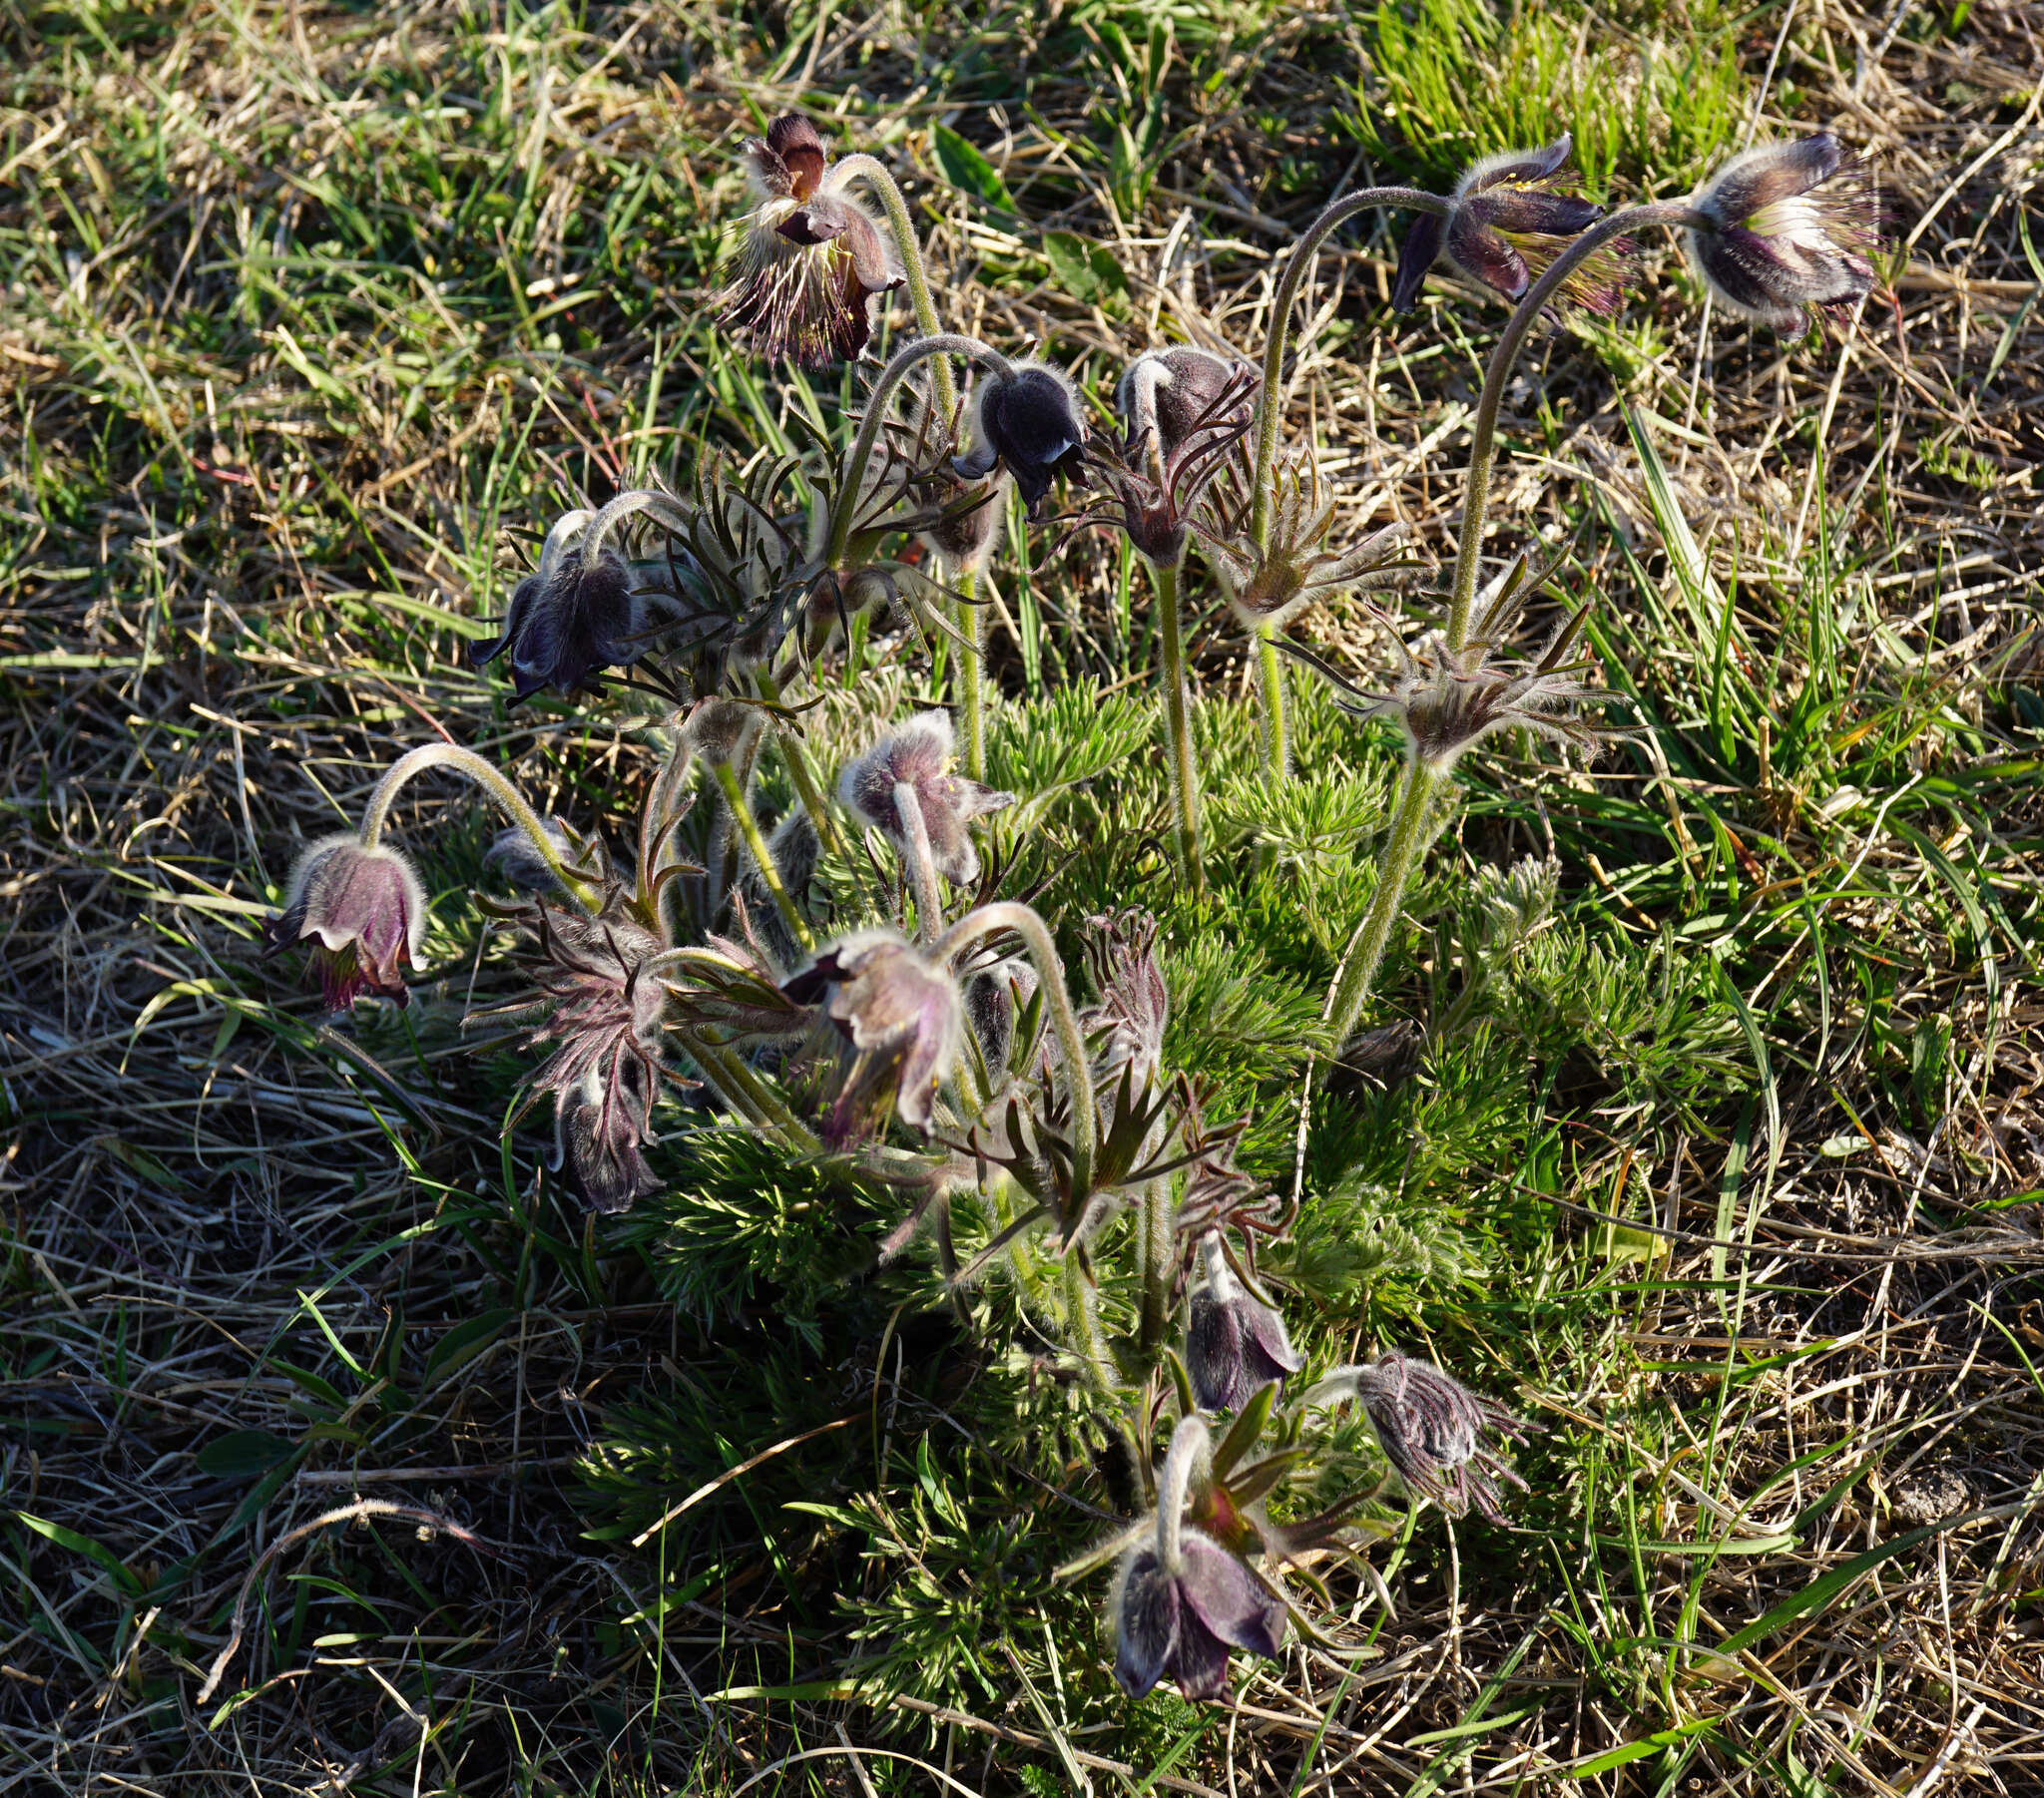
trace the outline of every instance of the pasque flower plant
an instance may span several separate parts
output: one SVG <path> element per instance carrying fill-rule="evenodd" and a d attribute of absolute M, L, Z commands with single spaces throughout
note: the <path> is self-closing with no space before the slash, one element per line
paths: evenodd
<path fill-rule="evenodd" d="M 1645 273 L 1654 231 L 1674 229 L 1714 294 L 1777 329 L 1864 296 L 1874 280 L 1868 221 L 1829 133 L 1736 157 L 1685 201 L 1603 211 L 1573 193 L 1567 139 L 1475 163 L 1447 195 L 1383 186 L 1344 196 L 1301 233 L 1279 273 L 1268 340 L 1249 356 L 1188 344 L 1136 345 L 1115 374 L 1111 424 L 1058 362 L 944 330 L 906 204 L 883 166 L 857 153 L 831 162 L 813 125 L 787 114 L 745 150 L 750 183 L 722 324 L 771 361 L 863 361 L 845 440 L 804 423 L 806 449 L 701 463 L 687 492 L 640 485 L 557 519 L 480 662 L 515 699 L 579 707 L 626 683 L 653 760 L 633 844 L 616 869 L 588 838 L 541 814 L 495 761 L 446 741 L 403 755 L 375 785 L 358 827 L 305 848 L 285 890 L 274 945 L 309 945 L 328 1008 L 406 995 L 426 948 L 427 868 L 384 841 L 401 790 L 436 770 L 474 782 L 510 821 L 496 873 L 522 896 L 491 907 L 519 938 L 504 1009 L 535 1058 L 528 1095 L 552 1101 L 554 1136 L 538 1153 L 571 1204 L 596 1214 L 642 1205 L 689 1174 L 673 1139 L 723 1129 L 904 1196 L 882 1255 L 907 1253 L 926 1226 L 960 1316 L 978 1284 L 1008 1278 L 1063 1380 L 1140 1490 L 1118 1528 L 1072 1573 L 1120 1564 L 1109 1605 L 1115 1675 L 1137 1699 L 1165 1680 L 1201 1700 L 1225 1693 L 1237 1655 L 1262 1663 L 1312 1632 L 1313 1558 L 1356 1548 L 1380 1493 L 1502 1523 L 1530 1426 L 1438 1365 L 1395 1352 L 1317 1375 L 1260 1255 L 1312 1215 L 1313 1192 L 1259 1177 L 1251 1116 L 1226 1116 L 1173 1054 L 1175 933 L 1207 927 L 1215 887 L 1195 729 L 1200 701 L 1182 611 L 1204 576 L 1223 632 L 1258 673 L 1268 790 L 1291 779 L 1282 648 L 1327 680 L 1351 714 L 1395 725 L 1400 773 L 1364 905 L 1325 996 L 1319 1046 L 1333 1061 L 1361 1023 L 1428 842 L 1452 811 L 1456 769 L 1496 732 L 1526 728 L 1573 749 L 1606 728 L 1581 605 L 1529 626 L 1544 584 L 1521 564 L 1478 605 L 1501 397 L 1531 329 L 1565 301 L 1610 313 Z M 1117 530 L 1151 573 L 1180 903 L 1070 913 L 1055 878 L 1018 893 L 1009 852 L 1046 809 L 1020 773 L 987 778 L 1002 702 L 985 677 L 979 582 L 997 582 L 1010 487 L 1035 531 Z M 1439 256 L 1513 307 L 1484 369 L 1445 613 L 1415 634 L 1381 611 L 1395 666 L 1351 674 L 1285 634 L 1332 597 L 1382 594 L 1419 561 L 1409 546 L 1440 520 L 1349 530 L 1317 444 L 1285 440 L 1292 319 L 1316 250 L 1343 220 L 1372 207 L 1412 213 L 1392 302 L 1410 307 Z M 910 626 L 945 651 L 950 690 L 899 708 L 857 661 L 870 632 Z M 1356 1402 L 1381 1453 L 1381 1477 L 1302 1517 L 1305 1486 L 1337 1466 L 1338 1406 Z M 888 344 L 884 304 L 906 290 L 916 329 Z M 952 1200 L 969 1191 L 974 1237 L 955 1241 Z M 661 1127 L 681 1095 L 698 1109 L 688 1130 Z M 1067 957 L 1085 941 L 1091 996 Z"/>

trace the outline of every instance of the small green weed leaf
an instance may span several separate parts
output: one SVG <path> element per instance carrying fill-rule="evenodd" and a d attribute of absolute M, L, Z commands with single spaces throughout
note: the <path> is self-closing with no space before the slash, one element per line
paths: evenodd
<path fill-rule="evenodd" d="M 1043 240 L 1044 253 L 1061 285 L 1071 297 L 1090 304 L 1128 297 L 1127 277 L 1109 246 L 1093 243 L 1071 231 L 1050 231 Z"/>
<path fill-rule="evenodd" d="M 132 1597 L 140 1595 L 144 1588 L 141 1580 L 109 1550 L 99 1543 L 65 1526 L 18 1511 L 14 1514 L 27 1527 L 59 1547 L 83 1556 L 107 1573 L 123 1594 Z"/>
<path fill-rule="evenodd" d="M 245 1429 L 230 1432 L 208 1444 L 197 1452 L 195 1460 L 200 1471 L 211 1478 L 257 1478 L 290 1458 L 296 1451 L 296 1446 L 284 1438 L 266 1430 Z"/>
<path fill-rule="evenodd" d="M 1672 1729 L 1661 1731 L 1625 1744 L 1561 1770 L 1564 1776 L 1573 1780 L 1592 1778 L 1657 1753 L 1711 1727 L 1714 1719 L 1698 1718 Z"/>
<path fill-rule="evenodd" d="M 952 187 L 976 196 L 995 208 L 1012 215 L 1018 211 L 998 171 L 979 149 L 949 127 L 939 123 L 932 130 L 932 148 L 940 173 Z"/>

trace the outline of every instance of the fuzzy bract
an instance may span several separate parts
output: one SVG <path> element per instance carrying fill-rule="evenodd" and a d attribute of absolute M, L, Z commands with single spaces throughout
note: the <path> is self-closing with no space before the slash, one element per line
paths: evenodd
<path fill-rule="evenodd" d="M 936 871 L 956 886 L 970 886 L 980 878 L 980 861 L 969 826 L 976 819 L 1014 804 L 1016 796 L 952 772 L 954 737 L 949 714 L 933 709 L 914 716 L 843 767 L 838 782 L 839 797 L 849 811 L 899 844 L 905 843 L 907 827 L 896 788 L 907 785 L 917 802 Z"/>

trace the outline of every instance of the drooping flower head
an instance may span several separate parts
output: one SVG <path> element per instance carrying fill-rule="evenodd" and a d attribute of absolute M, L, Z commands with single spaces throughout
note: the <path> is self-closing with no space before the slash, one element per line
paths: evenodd
<path fill-rule="evenodd" d="M 1224 421 L 1241 425 L 1234 435 L 1244 434 L 1253 421 L 1255 393 L 1261 384 L 1261 371 L 1242 359 L 1222 356 L 1191 345 L 1179 345 L 1145 352 L 1128 365 L 1117 387 L 1116 404 L 1126 437 L 1133 441 L 1147 430 L 1153 434 L 1159 453 L 1168 460 L 1189 438 Z"/>
<path fill-rule="evenodd" d="M 1392 1350 L 1370 1365 L 1336 1369 L 1307 1393 L 1307 1404 L 1330 1404 L 1348 1396 L 1359 1399 L 1386 1458 L 1412 1497 L 1431 1499 L 1452 1516 L 1460 1516 L 1473 1506 L 1487 1520 L 1502 1524 L 1497 1479 L 1525 1489 L 1525 1483 L 1485 1441 L 1486 1433 L 1524 1442 L 1530 1426 L 1490 1400 L 1472 1392 L 1436 1366 Z"/>
<path fill-rule="evenodd" d="M 1189 1506 L 1217 1508 L 1211 1483 L 1212 1451 L 1206 1426 L 1195 1416 L 1180 1419 L 1159 1482 L 1154 1536 L 1146 1530 L 1123 1557 L 1109 1605 L 1117 1637 L 1116 1677 L 1133 1698 L 1142 1698 L 1164 1678 L 1175 1679 L 1187 1699 L 1218 1698 L 1227 1688 L 1227 1670 L 1232 1647 L 1273 1659 L 1280 1653 L 1286 1618 L 1285 1606 L 1230 1548 L 1185 1515 Z"/>
<path fill-rule="evenodd" d="M 905 787 L 919 813 L 936 871 L 958 887 L 972 886 L 980 877 L 979 855 L 968 825 L 975 819 L 1014 804 L 1016 796 L 952 772 L 954 737 L 949 713 L 932 710 L 915 715 L 842 768 L 838 784 L 839 798 L 854 815 L 906 849 L 913 826 L 901 790 Z"/>
<path fill-rule="evenodd" d="M 1400 251 L 1390 304 L 1399 314 L 1411 310 L 1428 269 L 1442 252 L 1459 271 L 1514 303 L 1565 246 L 1599 218 L 1603 209 L 1573 194 L 1574 176 L 1567 168 L 1573 140 L 1566 134 L 1542 149 L 1506 152 L 1482 159 L 1463 172 L 1453 192 L 1447 217 L 1421 213 L 1408 230 Z M 1592 255 L 1561 282 L 1563 296 L 1599 315 L 1611 316 L 1618 308 L 1634 245 L 1618 237 Z"/>
<path fill-rule="evenodd" d="M 634 589 L 629 567 L 615 551 L 602 550 L 591 560 L 577 547 L 558 548 L 552 536 L 539 569 L 515 586 L 499 638 L 473 647 L 471 654 L 478 667 L 505 656 L 513 678 L 514 703 L 549 685 L 564 694 L 600 688 L 597 671 L 633 665 L 647 650 L 648 605 Z"/>
<path fill-rule="evenodd" d="M 373 992 L 405 1006 L 409 999 L 400 967 L 405 961 L 417 969 L 427 921 L 426 895 L 418 876 L 404 856 L 385 846 L 366 847 L 350 832 L 318 840 L 301 853 L 288 880 L 284 910 L 266 931 L 270 953 L 309 938 L 315 939 L 311 960 L 330 1010 L 348 1010 L 364 992 Z"/>
<path fill-rule="evenodd" d="M 1123 530 L 1135 552 L 1154 566 L 1176 567 L 1192 531 L 1207 532 L 1200 515 L 1201 502 L 1254 422 L 1253 396 L 1261 380 L 1254 369 L 1197 351 L 1182 348 L 1145 354 L 1125 374 L 1118 394 L 1127 433 L 1119 444 L 1098 444 L 1087 452 L 1087 466 L 1099 473 L 1118 504 L 1112 509 L 1086 512 L 1077 523 L 1111 525 Z M 1182 374 L 1172 372 L 1170 357 L 1186 358 Z"/>
<path fill-rule="evenodd" d="M 640 1148 L 651 1139 L 650 1111 L 667 1077 L 660 1046 L 668 993 L 649 965 L 663 948 L 659 938 L 630 913 L 623 889 L 613 885 L 597 915 L 547 900 L 492 910 L 522 927 L 530 946 L 519 962 L 531 981 L 530 993 L 480 1016 L 531 1020 L 528 1045 L 552 1051 L 528 1083 L 531 1095 L 552 1094 L 555 1108 L 555 1145 L 550 1160 L 592 1211 L 620 1211 L 659 1185 Z"/>
<path fill-rule="evenodd" d="M 1076 389 L 1063 371 L 1039 361 L 1016 363 L 1006 375 L 989 375 L 979 380 L 972 398 L 971 436 L 973 447 L 952 462 L 957 473 L 967 481 L 980 481 L 1000 463 L 1012 475 L 1033 517 L 1057 474 L 1081 479 L 1087 433 Z"/>
<path fill-rule="evenodd" d="M 891 930 L 879 929 L 851 934 L 820 952 L 810 967 L 783 984 L 781 992 L 799 1004 L 816 1004 L 852 1052 L 838 1101 L 824 1129 L 828 1140 L 846 1141 L 867 1127 L 891 1096 L 894 1113 L 914 1129 L 929 1131 L 936 1089 L 955 1063 L 963 1030 L 963 1001 L 951 973 Z"/>
<path fill-rule="evenodd" d="M 1696 191 L 1689 204 L 1712 221 L 1712 228 L 1692 227 L 1684 235 L 1690 261 L 1718 299 L 1732 311 L 1784 331 L 1804 329 L 1819 310 L 1844 308 L 1868 293 L 1877 277 L 1866 253 L 1875 241 L 1873 205 L 1850 179 L 1817 193 L 1837 176 L 1853 174 L 1833 134 L 1822 132 L 1792 142 L 1756 148 L 1733 158 Z"/>
<path fill-rule="evenodd" d="M 1201 1408 L 1239 1410 L 1261 1387 L 1298 1371 L 1304 1362 L 1291 1345 L 1282 1317 L 1249 1290 L 1230 1265 L 1219 1232 L 1209 1234 L 1201 1244 L 1206 1281 L 1192 1295 L 1187 1341 L 1187 1367 Z"/>
<path fill-rule="evenodd" d="M 749 140 L 744 151 L 756 203 L 747 219 L 722 316 L 727 327 L 749 335 L 762 355 L 815 369 L 858 356 L 871 334 L 873 300 L 905 280 L 891 237 L 851 189 L 851 177 L 826 162 L 820 137 L 808 119 L 791 113 L 772 120 L 764 140 Z"/>

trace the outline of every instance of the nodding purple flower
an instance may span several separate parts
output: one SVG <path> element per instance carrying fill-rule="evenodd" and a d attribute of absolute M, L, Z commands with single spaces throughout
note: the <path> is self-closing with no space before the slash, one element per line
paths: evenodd
<path fill-rule="evenodd" d="M 470 652 L 479 667 L 507 655 L 516 703 L 548 685 L 565 694 L 601 687 L 596 671 L 633 665 L 646 651 L 647 603 L 633 591 L 629 570 L 621 556 L 606 550 L 589 563 L 578 548 L 543 559 L 541 569 L 516 584 L 499 638 Z"/>
<path fill-rule="evenodd" d="M 1239 424 L 1234 436 L 1245 434 L 1254 420 L 1254 397 L 1261 384 L 1261 371 L 1242 359 L 1222 356 L 1190 345 L 1144 352 L 1128 365 L 1117 388 L 1116 403 L 1126 437 L 1132 442 L 1149 429 L 1160 453 L 1167 461 L 1192 437 L 1221 423 Z"/>
<path fill-rule="evenodd" d="M 1280 1652 L 1286 1617 L 1285 1606 L 1227 1546 L 1184 1519 L 1189 1499 L 1201 1501 L 1204 1513 L 1231 1514 L 1232 1506 L 1204 1479 L 1211 1471 L 1211 1441 L 1204 1423 L 1196 1415 L 1179 1420 L 1159 1480 L 1155 1538 L 1141 1537 L 1122 1559 L 1110 1604 L 1117 1637 L 1116 1676 L 1132 1697 L 1142 1698 L 1163 1678 L 1174 1678 L 1187 1699 L 1217 1698 L 1225 1691 L 1231 1647 L 1275 1659 Z"/>
<path fill-rule="evenodd" d="M 956 886 L 972 886 L 980 877 L 978 850 L 968 827 L 977 818 L 1015 804 L 1015 795 L 951 772 L 954 750 L 953 726 L 948 713 L 933 709 L 914 716 L 842 768 L 838 788 L 840 800 L 861 821 L 883 832 L 898 846 L 908 850 L 913 829 L 900 789 L 906 787 L 917 809 L 935 870 Z"/>
<path fill-rule="evenodd" d="M 427 921 L 426 895 L 417 875 L 405 857 L 385 846 L 366 847 L 350 832 L 313 842 L 298 858 L 287 885 L 284 909 L 266 932 L 270 953 L 308 938 L 316 939 L 311 956 L 328 1008 L 347 1011 L 364 992 L 372 992 L 404 1005 L 409 1002 L 400 964 L 418 967 Z"/>
<path fill-rule="evenodd" d="M 1118 398 L 1127 427 L 1123 442 L 1088 451 L 1087 462 L 1102 478 L 1118 503 L 1116 508 L 1086 512 L 1076 523 L 1110 525 L 1123 530 L 1135 552 L 1156 567 L 1176 567 L 1194 530 L 1212 534 L 1198 516 L 1200 503 L 1255 420 L 1252 399 L 1260 380 L 1254 370 L 1196 350 L 1147 353 L 1125 373 Z M 1173 356 L 1190 357 L 1183 378 L 1173 376 L 1166 360 Z"/>
<path fill-rule="evenodd" d="M 660 1050 L 667 991 L 648 965 L 662 950 L 661 940 L 630 913 L 622 888 L 611 888 L 598 915 L 544 901 L 494 910 L 520 925 L 533 938 L 534 952 L 521 958 L 538 992 L 482 1016 L 532 1018 L 528 1044 L 553 1050 L 531 1079 L 530 1092 L 555 1096 L 555 1142 L 551 1162 L 592 1210 L 619 1211 L 659 1185 L 639 1149 L 652 1138 L 649 1115 L 666 1077 Z"/>
<path fill-rule="evenodd" d="M 1291 1345 L 1282 1317 L 1250 1292 L 1232 1269 L 1218 1234 L 1209 1234 L 1201 1243 L 1206 1275 L 1204 1285 L 1193 1294 L 1187 1340 L 1187 1364 L 1198 1404 L 1205 1410 L 1236 1410 L 1265 1385 L 1298 1371 L 1304 1362 Z"/>
<path fill-rule="evenodd" d="M 894 1113 L 914 1129 L 928 1133 L 936 1089 L 955 1063 L 963 1031 L 963 1002 L 951 973 L 891 930 L 856 932 L 819 953 L 810 967 L 783 984 L 782 994 L 800 1004 L 821 1004 L 823 1013 L 854 1054 L 825 1134 L 839 1143 L 863 1131 L 891 1091 Z"/>
<path fill-rule="evenodd" d="M 1875 241 L 1872 205 L 1865 194 L 1850 182 L 1821 195 L 1814 191 L 1842 173 L 1852 174 L 1834 135 L 1824 132 L 1790 142 L 1752 149 L 1734 158 L 1697 189 L 1689 204 L 1712 221 L 1712 228 L 1692 228 L 1684 234 L 1688 258 L 1720 302 L 1736 313 L 1785 331 L 1804 329 L 1818 310 L 1846 307 L 1869 292 L 1877 276 L 1865 253 Z"/>
<path fill-rule="evenodd" d="M 1430 633 L 1412 650 L 1397 642 L 1401 671 L 1386 692 L 1373 693 L 1356 686 L 1311 653 L 1286 643 L 1287 651 L 1317 670 L 1335 689 L 1335 703 L 1358 718 L 1390 717 L 1399 724 L 1413 758 L 1439 770 L 1451 767 L 1464 751 L 1490 733 L 1522 726 L 1550 739 L 1587 748 L 1611 732 L 1574 714 L 1576 704 L 1605 700 L 1612 696 L 1575 678 L 1583 665 L 1568 660 L 1588 618 L 1588 603 L 1559 628 L 1536 663 L 1511 663 L 1498 658 L 1498 642 L 1537 582 L 1526 582 L 1495 601 L 1461 651 L 1450 651 L 1438 633 Z"/>
<path fill-rule="evenodd" d="M 1388 1461 L 1411 1496 L 1435 1501 L 1448 1515 L 1462 1516 L 1472 1507 L 1491 1523 L 1505 1522 L 1499 1506 L 1498 1478 L 1526 1491 L 1526 1485 L 1484 1440 L 1486 1432 L 1523 1443 L 1531 1426 L 1488 1399 L 1473 1393 L 1433 1364 L 1391 1350 L 1369 1365 L 1334 1370 L 1306 1395 L 1306 1404 L 1328 1404 L 1344 1397 L 1358 1398 Z"/>
<path fill-rule="evenodd" d="M 1000 463 L 1012 475 L 1032 517 L 1058 474 L 1083 481 L 1083 454 L 1088 437 L 1076 389 L 1063 371 L 1038 361 L 1016 363 L 1006 376 L 990 375 L 979 381 L 972 399 L 972 450 L 953 459 L 954 470 L 966 481 L 980 481 Z"/>
<path fill-rule="evenodd" d="M 1410 312 L 1429 268 L 1442 252 L 1460 272 L 1515 303 L 1568 242 L 1601 217 L 1603 209 L 1573 194 L 1574 175 L 1566 169 L 1573 140 L 1566 134 L 1542 149 L 1504 152 L 1473 163 L 1457 181 L 1446 217 L 1424 213 L 1415 220 L 1401 246 L 1390 304 L 1395 312 Z M 1586 309 L 1608 317 L 1617 310 L 1633 245 L 1620 237 L 1593 254 L 1563 281 L 1562 294 Z"/>
<path fill-rule="evenodd" d="M 749 215 L 721 319 L 727 327 L 749 335 L 762 355 L 815 369 L 859 356 L 871 334 L 873 301 L 905 280 L 892 239 L 850 188 L 851 177 L 826 163 L 821 140 L 807 119 L 789 113 L 771 121 L 765 139 L 748 141 L 744 152 L 757 205 Z"/>

